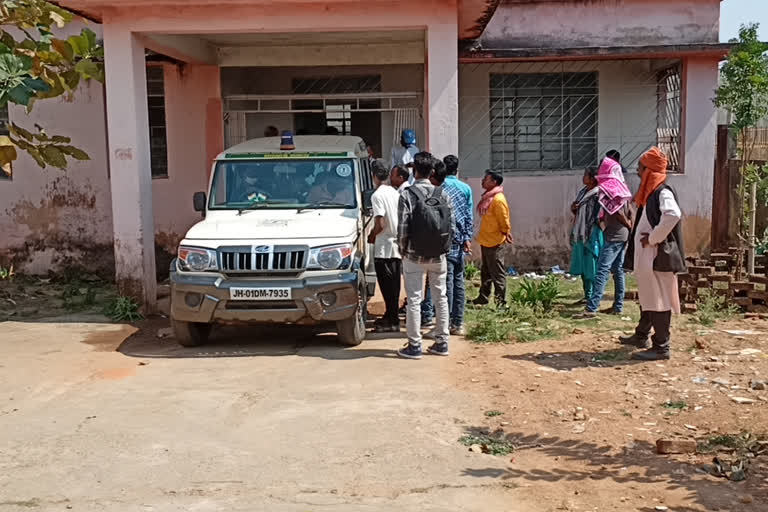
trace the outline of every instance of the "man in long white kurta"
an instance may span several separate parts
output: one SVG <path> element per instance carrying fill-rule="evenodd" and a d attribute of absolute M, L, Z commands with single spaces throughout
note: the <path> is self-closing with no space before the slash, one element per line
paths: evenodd
<path fill-rule="evenodd" d="M 680 233 L 670 236 L 681 221 L 682 213 L 673 191 L 666 184 L 666 156 L 657 148 L 653 148 L 640 159 L 638 172 L 642 177 L 642 183 L 635 200 L 643 209 L 634 232 L 634 252 L 633 267 L 638 285 L 638 295 L 642 313 L 640 322 L 633 336 L 622 338 L 621 343 L 649 349 L 633 355 L 635 359 L 650 360 L 669 359 L 670 326 L 672 313 L 680 313 L 680 305 L 677 276 L 674 271 L 660 271 L 656 269 L 659 246 L 663 244 L 674 244 L 679 250 L 677 256 L 680 265 L 684 265 L 684 257 L 681 240 L 678 246 L 676 238 Z M 648 216 L 653 208 L 652 218 L 659 217 L 655 227 Z M 648 339 L 653 327 L 654 333 L 651 344 Z"/>

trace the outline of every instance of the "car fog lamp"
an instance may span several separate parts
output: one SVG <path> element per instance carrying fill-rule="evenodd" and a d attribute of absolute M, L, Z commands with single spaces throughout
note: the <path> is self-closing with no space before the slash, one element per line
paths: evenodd
<path fill-rule="evenodd" d="M 198 293 L 190 292 L 185 294 L 184 300 L 186 305 L 191 308 L 195 308 L 195 307 L 199 306 L 202 300 L 202 295 Z"/>
<path fill-rule="evenodd" d="M 323 306 L 328 307 L 332 306 L 336 303 L 337 299 L 335 292 L 325 292 L 318 295 L 320 301 Z"/>

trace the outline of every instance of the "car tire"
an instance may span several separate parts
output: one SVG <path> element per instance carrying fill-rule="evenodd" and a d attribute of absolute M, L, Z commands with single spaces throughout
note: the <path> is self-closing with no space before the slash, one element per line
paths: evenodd
<path fill-rule="evenodd" d="M 171 322 L 173 331 L 176 339 L 179 344 L 185 347 L 195 347 L 200 346 L 206 343 L 211 331 L 212 325 L 208 323 L 199 323 L 179 321 L 171 319 Z"/>
<path fill-rule="evenodd" d="M 340 343 L 347 346 L 359 346 L 365 338 L 366 332 L 367 306 L 367 301 L 366 288 L 363 284 L 358 291 L 358 305 L 353 315 L 346 319 L 337 322 L 337 335 Z"/>

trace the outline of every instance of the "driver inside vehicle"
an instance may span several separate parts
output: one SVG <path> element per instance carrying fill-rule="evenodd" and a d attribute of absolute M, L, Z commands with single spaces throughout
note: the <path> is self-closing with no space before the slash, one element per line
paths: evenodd
<path fill-rule="evenodd" d="M 237 200 L 241 202 L 249 202 L 257 200 L 257 198 L 262 197 L 265 199 L 271 196 L 271 192 L 260 175 L 259 168 L 257 165 L 248 165 L 240 174 L 241 180 L 241 184 L 238 190 Z"/>

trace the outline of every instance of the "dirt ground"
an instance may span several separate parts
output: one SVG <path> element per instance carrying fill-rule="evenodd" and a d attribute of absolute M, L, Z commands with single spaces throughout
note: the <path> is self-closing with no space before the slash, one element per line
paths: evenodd
<path fill-rule="evenodd" d="M 106 323 L 86 308 L 50 319 L 41 305 L 28 318 L 17 312 L 29 306 L 16 303 L 11 320 L 0 325 L 0 511 L 84 510 L 454 511 L 678 511 L 768 511 L 768 455 L 765 443 L 755 444 L 743 482 L 711 475 L 714 457 L 735 462 L 744 454 L 721 448 L 710 454 L 658 455 L 654 443 L 659 439 L 695 439 L 704 451 L 716 435 L 727 441 L 745 431 L 763 440 L 768 432 L 768 390 L 752 390 L 755 381 L 768 381 L 768 321 L 736 318 L 709 328 L 695 324 L 686 316 L 676 319 L 671 362 L 636 363 L 616 344 L 616 335 L 632 329 L 632 321 L 612 318 L 571 324 L 563 339 L 503 344 L 476 344 L 454 337 L 450 357 L 405 361 L 393 355 L 405 338 L 371 335 L 359 348 L 340 348 L 328 331 L 305 329 L 219 329 L 210 345 L 196 349 L 181 348 L 169 335 L 167 318 L 155 317 L 132 326 Z M 467 435 L 502 442 L 510 454 L 492 456 L 466 444 Z M 754 402 L 736 404 L 734 397 Z"/>

